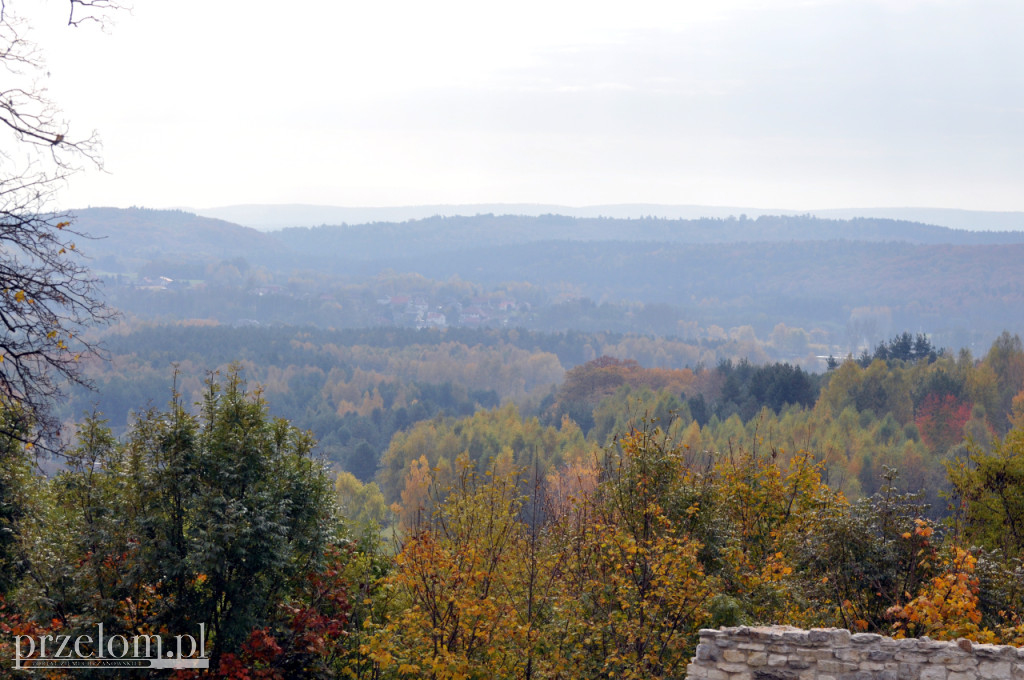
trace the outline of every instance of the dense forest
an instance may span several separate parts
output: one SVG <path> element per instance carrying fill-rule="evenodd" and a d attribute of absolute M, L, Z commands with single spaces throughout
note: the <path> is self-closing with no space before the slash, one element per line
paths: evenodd
<path fill-rule="evenodd" d="M 364 483 L 373 480 L 383 460 L 392 459 L 406 438 L 500 406 L 557 431 L 567 419 L 594 448 L 608 445 L 636 416 L 653 415 L 669 433 L 702 450 L 726 451 L 732 441 L 753 440 L 755 431 L 792 451 L 800 447 L 818 452 L 830 483 L 854 498 L 877 491 L 887 468 L 901 469 L 900 488 L 929 494 L 934 513 L 942 513 L 943 465 L 970 439 L 985 447 L 992 435 L 1004 435 L 1022 377 L 1016 337 L 1004 333 L 979 362 L 967 349 L 954 353 L 934 347 L 926 336 L 905 333 L 847 360 L 831 359 L 831 370 L 812 373 L 790 363 L 752 363 L 747 356 L 767 356 L 770 347 L 734 341 L 693 346 L 662 338 L 609 334 L 552 334 L 512 330 L 400 329 L 341 330 L 176 325 L 143 327 L 111 335 L 105 342 L 110 359 L 87 369 L 98 390 L 77 389 L 61 412 L 69 428 L 86 413 L 100 412 L 117 434 L 125 432 L 134 414 L 170 401 L 172 387 L 185 403 L 199 403 L 209 372 L 237 370 L 259 387 L 274 414 L 315 435 L 321 456 L 335 469 L 349 472 Z M 462 450 L 444 452 L 433 446 L 402 452 L 400 471 L 424 454 L 432 466 L 442 457 L 450 464 Z M 393 470 L 381 485 L 389 503 L 398 500 L 402 476 Z M 502 451 L 491 446 L 477 463 Z M 781 343 L 789 339 L 783 328 L 774 338 Z"/>
<path fill-rule="evenodd" d="M 678 677 L 689 661 L 700 627 L 765 622 L 1015 644 L 1024 643 L 1019 490 L 1024 482 L 1024 342 L 1003 332 L 982 356 L 936 348 L 925 335 L 899 334 L 858 357 L 831 360 L 825 373 L 810 373 L 795 365 L 722 358 L 713 366 L 659 368 L 605 355 L 585 361 L 580 348 L 597 337 L 500 332 L 448 340 L 436 331 L 317 332 L 276 329 L 246 346 L 238 328 L 171 326 L 136 329 L 109 343 L 113 370 L 100 392 L 116 393 L 115 373 L 178 364 L 175 378 L 163 373 L 164 406 L 137 407 L 116 434 L 99 413 L 80 419 L 58 474 L 35 475 L 17 439 L 5 439 L 1 624 L 20 635 L 79 634 L 98 621 L 120 634 L 182 630 L 189 622 L 206 621 L 215 677 L 497 678 Z M 341 417 L 331 425 L 355 433 L 360 418 L 390 439 L 374 464 L 345 470 L 349 457 L 326 462 L 311 434 L 272 414 L 309 404 Z M 476 366 L 516 366 L 516 351 L 524 357 L 518 374 L 475 384 Z M 202 379 L 198 369 L 237 354 L 242 360 Z M 527 368 L 536 356 L 546 368 L 532 375 Z"/>
<path fill-rule="evenodd" d="M 100 621 L 111 635 L 190 633 L 201 622 L 211 655 L 210 678 L 672 678 L 684 673 L 701 627 L 759 623 L 842 627 L 892 635 L 1024 644 L 1024 508 L 1024 344 L 1007 319 L 1020 303 L 1019 238 L 884 221 L 826 221 L 807 217 L 680 221 L 488 217 L 261 232 L 172 211 L 88 211 L 116 238 L 86 242 L 120 320 L 86 334 L 103 352 L 81 359 L 79 384 L 52 411 L 61 424 L 56 457 L 38 451 L 16 406 L 0 413 L 0 652 L 12 659 L 17 639 L 86 634 Z M 405 234 L 387 254 L 376 254 L 366 240 L 373 234 Z M 181 668 L 168 674 L 180 680 L 200 675 Z"/>
<path fill-rule="evenodd" d="M 721 361 L 740 361 L 749 356 L 765 357 L 776 345 L 759 343 L 749 335 L 692 344 L 672 339 L 607 333 L 547 333 L 501 329 L 428 329 L 394 328 L 332 330 L 309 327 L 233 327 L 217 325 L 177 324 L 126 328 L 105 337 L 106 359 L 88 364 L 84 372 L 95 383 L 95 392 L 78 386 L 60 412 L 70 426 L 84 414 L 98 410 L 118 433 L 123 432 L 133 411 L 168 402 L 173 384 L 188 404 L 199 400 L 207 373 L 236 365 L 266 393 L 274 414 L 286 418 L 302 429 L 312 430 L 324 455 L 333 463 L 367 480 L 374 474 L 379 457 L 396 431 L 437 415 L 460 416 L 511 401 L 530 412 L 539 412 L 542 402 L 551 399 L 566 370 L 602 356 L 624 357 L 655 367 L 715 366 Z M 772 338 L 779 344 L 789 342 L 792 334 L 782 326 Z"/>

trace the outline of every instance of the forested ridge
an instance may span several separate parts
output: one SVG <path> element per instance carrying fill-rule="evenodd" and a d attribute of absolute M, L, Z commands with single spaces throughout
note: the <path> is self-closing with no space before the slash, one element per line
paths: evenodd
<path fill-rule="evenodd" d="M 215 319 L 223 323 L 282 323 L 340 328 L 376 326 L 519 327 L 548 331 L 574 330 L 636 332 L 687 337 L 710 335 L 708 329 L 750 325 L 763 337 L 779 322 L 817 334 L 846 353 L 906 329 L 928 333 L 944 346 L 972 346 L 975 352 L 1021 317 L 1021 233 L 955 230 L 894 220 L 827 220 L 806 216 L 681 220 L 498 216 L 435 218 L 397 223 L 296 228 L 266 233 L 177 211 L 91 209 L 81 211 L 80 222 L 99 239 L 83 244 L 116 307 L 148 320 Z"/>
<path fill-rule="evenodd" d="M 90 208 L 77 211 L 80 226 L 88 233 L 112 238 L 103 248 L 104 254 L 132 253 L 148 247 L 150 253 L 185 253 L 189 247 L 221 258 L 236 250 L 263 252 L 267 244 L 276 244 L 279 256 L 289 253 L 306 256 L 340 252 L 352 260 L 369 260 L 381 258 L 381 242 L 393 244 L 390 253 L 400 256 L 558 239 L 576 241 L 610 241 L 680 243 L 711 243 L 829 241 L 901 242 L 923 244 L 982 245 L 1024 243 L 1024 238 L 1016 231 L 980 231 L 949 228 L 901 220 L 868 218 L 843 220 L 801 216 L 762 216 L 755 219 L 735 218 L 670 219 L 578 218 L 552 214 L 534 217 L 519 215 L 483 215 L 428 218 L 398 222 L 290 227 L 266 233 L 221 220 L 201 217 L 186 211 L 167 211 L 143 209 Z"/>

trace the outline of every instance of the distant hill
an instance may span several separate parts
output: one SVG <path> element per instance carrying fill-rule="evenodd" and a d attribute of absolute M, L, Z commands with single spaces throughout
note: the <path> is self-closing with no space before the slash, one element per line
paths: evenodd
<path fill-rule="evenodd" d="M 433 270 L 437 255 L 550 241 L 674 244 L 714 244 L 824 242 L 904 243 L 925 245 L 982 246 L 1024 244 L 1024 231 L 974 231 L 887 219 L 858 218 L 850 220 L 824 219 L 808 216 L 762 216 L 755 219 L 743 218 L 661 219 L 583 218 L 551 214 L 537 216 L 486 214 L 340 226 L 296 227 L 268 232 L 179 210 L 92 208 L 77 211 L 77 228 L 97 238 L 82 245 L 98 269 L 111 271 L 132 270 L 145 261 L 204 262 L 239 259 L 283 273 L 297 268 L 335 274 L 342 264 L 368 263 L 367 271 L 401 260 L 404 267 Z M 121 269 L 113 265 L 112 260 L 120 261 Z M 416 262 L 428 258 L 422 267 Z"/>
<path fill-rule="evenodd" d="M 975 245 L 1024 244 L 1024 232 L 983 232 L 951 229 L 910 222 L 881 219 L 830 220 L 804 216 L 763 216 L 756 219 L 700 219 L 696 220 L 579 218 L 556 215 L 529 216 L 488 214 L 471 217 L 434 217 L 410 222 L 286 229 L 270 233 L 290 250 L 305 255 L 307 263 L 333 263 L 338 257 L 363 261 L 422 256 L 437 253 L 556 240 L 587 242 L 613 241 L 686 244 L 735 243 L 777 243 L 815 241 L 898 242 L 921 244 Z"/>
<path fill-rule="evenodd" d="M 546 288 L 568 283 L 593 300 L 630 300 L 681 305 L 697 314 L 712 315 L 719 324 L 739 325 L 772 318 L 795 324 L 799 318 L 842 322 L 852 308 L 883 306 L 897 311 L 914 328 L 935 331 L 962 324 L 988 328 L 992 335 L 1007 327 L 1019 327 L 1024 311 L 1024 245 L 967 245 L 817 241 L 762 243 L 648 244 L 644 243 L 547 241 L 386 262 L 395 271 L 414 271 L 441 281 L 452 276 L 490 286 L 512 281 L 527 281 Z"/>
<path fill-rule="evenodd" d="M 228 221 L 262 230 L 272 230 L 294 227 L 369 223 L 374 222 L 401 222 L 435 217 L 472 216 L 484 214 L 534 216 L 553 214 L 582 218 L 600 217 L 626 219 L 653 217 L 667 219 L 738 218 L 742 215 L 752 218 L 768 215 L 795 215 L 808 214 L 832 219 L 877 218 L 922 223 L 957 229 L 988 231 L 1024 231 L 1024 212 L 1000 212 L 908 207 L 806 210 L 753 208 L 749 207 L 641 204 L 617 204 L 576 207 L 550 204 L 500 204 L 439 205 L 388 207 L 350 207 L 303 205 L 240 205 L 191 210 L 199 215 Z"/>
<path fill-rule="evenodd" d="M 441 307 L 455 319 L 460 309 L 477 308 L 479 293 L 500 290 L 529 291 L 531 312 L 520 312 L 513 322 L 547 330 L 633 330 L 629 304 L 668 306 L 652 316 L 726 328 L 751 325 L 767 333 L 779 322 L 807 329 L 824 328 L 834 337 L 856 336 L 860 317 L 878 318 L 879 329 L 941 332 L 951 345 L 964 346 L 977 334 L 990 338 L 1007 328 L 1018 330 L 1024 309 L 1024 232 L 960 230 L 883 218 L 842 220 L 802 216 L 681 220 L 589 218 L 484 214 L 472 217 L 436 217 L 405 222 L 285 229 L 269 233 L 181 211 L 103 209 L 80 210 L 77 227 L 100 238 L 81 245 L 95 270 L 111 277 L 114 304 L 144 318 L 195 318 L 266 323 L 307 323 L 336 326 L 405 323 L 417 304 L 436 315 Z M 450 292 L 413 304 L 429 282 L 451 282 Z M 581 299 L 620 305 L 619 311 L 581 305 Z M 393 311 L 392 299 L 404 301 Z"/>
<path fill-rule="evenodd" d="M 925 208 L 871 208 L 867 209 L 837 209 L 808 211 L 812 214 L 820 217 L 836 219 L 850 219 L 860 217 L 870 217 L 909 221 L 960 229 L 979 231 L 1024 231 L 1024 212 L 1004 212 Z"/>
<path fill-rule="evenodd" d="M 74 211 L 76 228 L 95 238 L 82 244 L 83 251 L 93 260 L 117 258 L 123 261 L 133 261 L 157 259 L 217 260 L 238 257 L 261 259 L 267 256 L 280 254 L 282 246 L 279 240 L 257 230 L 222 220 L 199 216 L 180 210 L 157 210 L 142 208 L 88 208 Z"/>

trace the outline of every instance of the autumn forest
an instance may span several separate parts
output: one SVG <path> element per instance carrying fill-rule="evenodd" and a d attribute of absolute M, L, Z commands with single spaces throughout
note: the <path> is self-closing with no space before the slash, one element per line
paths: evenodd
<path fill-rule="evenodd" d="M 1024 678 L 1024 252 L 1021 3 L 910 2 L 502 3 L 0 0 L 0 677 L 54 680 L 808 680 Z"/>
<path fill-rule="evenodd" d="M 60 432 L 41 439 L 18 409 L 6 408 L 0 450 L 0 651 L 12 659 L 12 635 L 80 634 L 99 621 L 120 635 L 172 633 L 204 622 L 214 678 L 682 678 L 702 627 L 765 623 L 1024 645 L 1024 345 L 1011 317 L 1020 303 L 1017 269 L 1002 262 L 1017 244 L 919 225 L 780 219 L 654 222 L 507 218 L 423 221 L 383 260 L 355 226 L 261 233 L 225 223 L 206 229 L 185 212 L 89 211 L 83 219 L 97 235 L 92 263 L 120 315 L 85 335 L 99 349 L 78 364 L 83 384 L 69 384 L 50 410 Z M 826 252 L 850 268 L 883 252 L 909 269 L 889 278 L 865 276 L 860 290 L 841 290 L 857 272 L 832 268 L 833 282 L 821 286 Z M 780 275 L 712 269 L 711 261 L 748 262 L 758 251 Z M 806 290 L 784 282 L 790 256 L 803 258 Z M 561 269 L 535 259 L 536 248 L 563 259 Z M 972 323 L 993 308 L 1003 310 L 988 326 Z M 975 277 L 980 270 L 1008 276 L 1006 284 Z M 562 225 L 565 241 L 543 241 L 543 234 Z M 914 269 L 942 261 L 946 276 Z M 634 239 L 628 249 L 606 237 L 612 233 Z M 623 282 L 647 260 L 646 276 Z M 401 232 L 403 225 L 376 225 L 377 232 Z M 178 669 L 170 677 L 199 677 L 198 671 Z"/>

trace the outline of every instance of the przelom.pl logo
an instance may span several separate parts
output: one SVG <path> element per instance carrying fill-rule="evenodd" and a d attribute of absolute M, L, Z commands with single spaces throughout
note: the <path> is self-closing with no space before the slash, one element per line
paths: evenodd
<path fill-rule="evenodd" d="M 14 669 L 24 670 L 89 668 L 144 669 L 209 669 L 209 660 L 205 648 L 205 624 L 199 624 L 198 636 L 186 634 L 169 636 L 168 646 L 160 634 L 127 636 L 121 635 L 104 636 L 103 623 L 98 623 L 95 635 L 81 634 L 77 636 L 52 634 L 36 636 L 14 635 L 15 648 Z"/>

